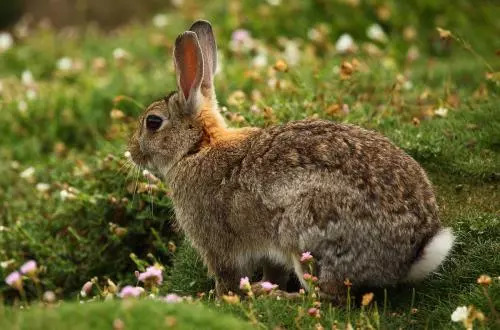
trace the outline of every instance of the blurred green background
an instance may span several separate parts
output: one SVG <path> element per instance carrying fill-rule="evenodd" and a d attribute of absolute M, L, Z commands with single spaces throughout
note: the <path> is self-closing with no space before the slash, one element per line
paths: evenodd
<path fill-rule="evenodd" d="M 443 222 L 453 227 L 459 238 L 454 252 L 441 271 L 417 287 L 414 301 L 409 287 L 390 291 L 394 314 L 413 304 L 421 311 L 403 319 L 384 317 L 385 327 L 412 326 L 412 320 L 433 328 L 451 328 L 449 315 L 458 304 L 473 304 L 486 312 L 489 304 L 474 281 L 481 273 L 500 276 L 500 104 L 499 97 L 500 86 L 500 1 L 366 0 L 319 0 L 217 1 L 183 0 L 161 1 L 33 0 L 0 2 L 0 279 L 17 269 L 25 260 L 34 259 L 39 263 L 42 289 L 54 291 L 59 299 L 75 300 L 82 284 L 96 275 L 103 286 L 109 277 L 121 286 L 134 282 L 134 270 L 157 261 L 165 266 L 166 282 L 160 291 L 191 295 L 210 290 L 213 284 L 195 251 L 176 229 L 168 184 L 151 182 L 124 157 L 127 140 L 145 106 L 175 88 L 171 52 L 175 37 L 199 18 L 211 20 L 218 41 L 220 70 L 215 80 L 221 111 L 231 126 L 267 126 L 304 118 L 319 118 L 356 124 L 385 134 L 422 164 L 435 184 Z M 293 326 L 297 305 L 273 303 L 272 308 L 260 301 L 260 312 L 271 308 L 274 313 L 263 312 L 266 326 Z M 20 303 L 17 292 L 1 281 L 0 292 L 6 304 Z M 27 299 L 37 300 L 36 287 L 26 284 Z M 498 310 L 500 287 L 496 281 L 492 301 Z M 329 325 L 346 315 L 341 314 L 327 318 Z M 241 311 L 230 311 L 245 319 Z"/>

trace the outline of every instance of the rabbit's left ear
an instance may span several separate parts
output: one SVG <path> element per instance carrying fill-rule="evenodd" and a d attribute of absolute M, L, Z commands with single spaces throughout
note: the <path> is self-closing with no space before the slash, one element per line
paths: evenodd
<path fill-rule="evenodd" d="M 176 38 L 174 52 L 174 61 L 176 72 L 178 91 L 181 97 L 183 112 L 187 115 L 192 115 L 198 112 L 203 100 L 200 90 L 204 74 L 203 67 L 203 56 L 196 34 L 191 31 L 186 31 Z"/>
<path fill-rule="evenodd" d="M 205 96 L 208 96 L 207 93 L 212 93 L 214 86 L 214 76 L 216 71 L 217 65 L 217 48 L 215 39 L 211 25 L 208 21 L 202 20 L 198 20 L 190 27 L 190 31 L 192 31 L 196 33 L 202 51 L 203 57 L 203 64 L 204 74 L 202 84 L 202 91 Z"/>

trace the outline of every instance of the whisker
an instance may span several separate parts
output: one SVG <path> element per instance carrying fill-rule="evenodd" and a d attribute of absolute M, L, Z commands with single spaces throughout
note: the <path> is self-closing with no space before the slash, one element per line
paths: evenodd
<path fill-rule="evenodd" d="M 153 219 L 154 215 L 154 204 L 153 193 L 153 189 L 152 184 L 149 177 L 146 177 L 146 178 L 148 182 L 148 193 L 150 198 L 150 202 L 151 216 Z"/>
<path fill-rule="evenodd" d="M 135 200 L 137 190 L 139 179 L 139 175 L 140 169 L 137 167 L 134 168 L 135 174 L 135 184 L 133 189 L 133 193 L 132 202 L 136 201 Z"/>

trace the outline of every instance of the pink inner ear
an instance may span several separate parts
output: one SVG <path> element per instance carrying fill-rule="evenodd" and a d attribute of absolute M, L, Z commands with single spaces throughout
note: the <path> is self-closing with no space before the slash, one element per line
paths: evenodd
<path fill-rule="evenodd" d="M 183 55 L 180 82 L 182 90 L 186 100 L 188 99 L 190 90 L 196 77 L 197 71 L 197 62 L 198 64 L 197 55 L 197 51 L 196 46 L 193 40 L 188 40 L 183 44 L 182 53 Z"/>

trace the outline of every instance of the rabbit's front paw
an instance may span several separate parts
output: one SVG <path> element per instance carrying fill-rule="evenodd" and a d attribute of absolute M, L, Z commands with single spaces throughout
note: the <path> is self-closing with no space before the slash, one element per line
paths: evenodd
<path fill-rule="evenodd" d="M 238 271 L 228 269 L 222 270 L 224 271 L 219 270 L 216 274 L 215 279 L 216 292 L 217 296 L 221 297 L 221 296 L 230 292 L 236 293 L 240 293 L 239 282 L 242 276 Z"/>

